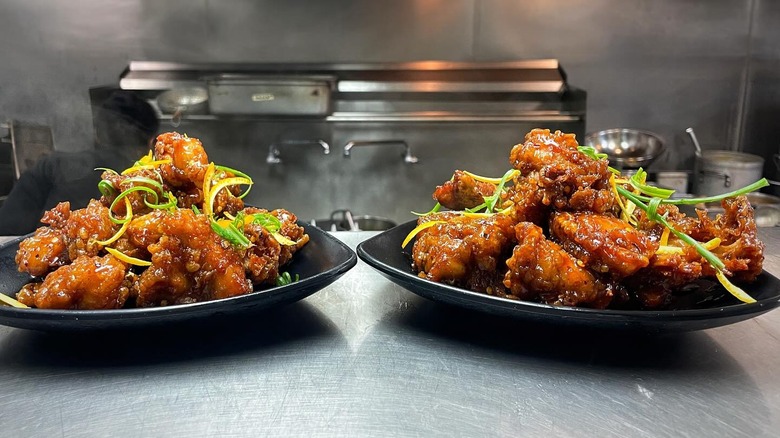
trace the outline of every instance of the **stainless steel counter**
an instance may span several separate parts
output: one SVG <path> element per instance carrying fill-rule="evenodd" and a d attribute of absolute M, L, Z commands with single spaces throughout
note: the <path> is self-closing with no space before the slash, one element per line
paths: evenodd
<path fill-rule="evenodd" d="M 361 262 L 334 284 L 305 300 L 247 320 L 186 330 L 98 335 L 57 335 L 0 327 L 0 436 L 26 437 L 163 436 L 433 436 L 756 437 L 780 435 L 780 310 L 747 321 L 708 331 L 650 337 L 542 328 L 429 302 L 395 285 Z M 780 227 L 761 231 L 768 247 L 765 269 L 780 276 Z M 373 233 L 335 233 L 352 247 Z"/>

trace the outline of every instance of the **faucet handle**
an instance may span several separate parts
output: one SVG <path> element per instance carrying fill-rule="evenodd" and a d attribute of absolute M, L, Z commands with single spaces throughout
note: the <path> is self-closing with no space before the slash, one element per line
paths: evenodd
<path fill-rule="evenodd" d="M 387 140 L 356 140 L 348 142 L 344 147 L 343 152 L 343 156 L 348 159 L 351 155 L 351 150 L 355 147 L 359 146 L 388 145 L 400 145 L 404 147 L 404 152 L 403 159 L 405 163 L 412 164 L 418 162 L 418 158 L 411 153 L 411 148 L 405 140 L 395 139 L 391 139 Z"/>
<path fill-rule="evenodd" d="M 267 164 L 279 164 L 283 162 L 280 155 L 280 146 L 297 145 L 319 145 L 323 150 L 323 154 L 328 155 L 330 152 L 330 145 L 325 141 L 321 139 L 312 139 L 310 140 L 286 140 L 276 143 L 272 143 L 269 147 L 269 151 L 266 160 Z"/>

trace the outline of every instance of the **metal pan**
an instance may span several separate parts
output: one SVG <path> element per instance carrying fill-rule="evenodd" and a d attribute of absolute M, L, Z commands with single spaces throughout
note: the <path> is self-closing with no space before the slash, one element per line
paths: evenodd
<path fill-rule="evenodd" d="M 209 97 L 208 90 L 202 87 L 188 87 L 184 88 L 178 88 L 169 90 L 162 93 L 157 97 L 157 104 L 160 110 L 165 114 L 172 114 L 171 123 L 172 127 L 178 127 L 181 121 L 182 115 L 203 112 Z"/>

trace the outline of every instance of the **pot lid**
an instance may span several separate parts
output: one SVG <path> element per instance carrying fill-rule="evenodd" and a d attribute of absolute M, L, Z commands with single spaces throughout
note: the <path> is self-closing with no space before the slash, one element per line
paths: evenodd
<path fill-rule="evenodd" d="M 719 150 L 703 151 L 702 160 L 705 162 L 710 162 L 714 164 L 733 166 L 739 168 L 750 168 L 763 166 L 764 160 L 762 157 L 756 155 L 739 152 Z"/>

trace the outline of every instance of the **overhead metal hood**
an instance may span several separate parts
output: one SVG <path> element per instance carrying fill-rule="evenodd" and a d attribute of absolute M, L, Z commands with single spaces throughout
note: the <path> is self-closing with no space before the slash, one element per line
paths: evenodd
<path fill-rule="evenodd" d="M 201 86 L 209 91 L 209 111 L 198 117 L 313 117 L 331 121 L 469 121 L 536 120 L 576 120 L 584 118 L 585 93 L 568 85 L 565 73 L 556 59 L 474 63 L 460 62 L 422 61 L 405 63 L 339 64 L 307 63 L 232 63 L 198 64 L 140 61 L 133 61 L 120 76 L 120 88 L 140 91 L 151 100 L 159 93 L 167 90 Z"/>

